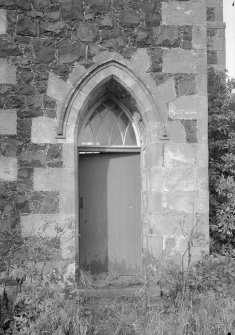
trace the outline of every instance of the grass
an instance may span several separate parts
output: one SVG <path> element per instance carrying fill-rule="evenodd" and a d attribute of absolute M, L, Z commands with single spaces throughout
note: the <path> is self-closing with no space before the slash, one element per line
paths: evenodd
<path fill-rule="evenodd" d="M 161 284 L 166 290 L 163 296 L 153 309 L 146 305 L 146 287 L 136 286 L 135 294 L 127 299 L 102 297 L 98 298 L 94 296 L 94 287 L 99 287 L 99 281 L 95 280 L 85 272 L 82 277 L 82 283 L 87 289 L 81 293 L 76 287 L 60 289 L 54 286 L 45 287 L 32 285 L 23 287 L 23 292 L 17 296 L 14 305 L 14 327 L 13 332 L 8 334 L 21 335 L 220 335 L 235 334 L 235 304 L 233 284 L 235 275 L 233 262 L 218 258 L 212 261 L 208 260 L 200 263 L 198 270 L 189 271 L 189 276 L 187 280 L 171 265 L 162 270 Z M 113 274 L 109 276 L 99 276 L 100 284 L 115 285 L 118 275 Z M 157 268 L 151 272 L 153 282 L 155 277 L 159 280 L 159 272 Z M 229 286 L 224 285 L 230 275 Z M 221 285 L 225 289 L 221 292 Z"/>
<path fill-rule="evenodd" d="M 162 312 L 153 312 L 149 319 L 149 323 L 142 333 L 138 334 L 154 335 L 164 335 L 168 334 L 181 335 L 219 335 L 226 334 L 235 330 L 235 302 L 231 297 L 221 298 L 217 297 L 214 292 L 208 292 L 205 294 L 198 294 L 191 299 L 189 298 L 180 302 L 180 306 L 172 306 L 167 313 Z"/>
<path fill-rule="evenodd" d="M 145 308 L 143 292 L 139 292 L 133 299 L 129 301 L 102 299 L 89 298 L 89 294 L 81 296 L 74 291 L 72 295 L 64 294 L 46 294 L 40 303 L 41 307 L 40 314 L 35 320 L 31 320 L 28 325 L 19 332 L 13 334 L 36 335 L 42 334 L 49 335 L 139 335 L 226 335 L 230 332 L 235 332 L 235 302 L 233 297 L 219 295 L 213 291 L 209 291 L 201 293 L 195 292 L 187 292 L 183 295 L 179 294 L 174 301 L 166 300 L 162 300 L 154 310 Z"/>

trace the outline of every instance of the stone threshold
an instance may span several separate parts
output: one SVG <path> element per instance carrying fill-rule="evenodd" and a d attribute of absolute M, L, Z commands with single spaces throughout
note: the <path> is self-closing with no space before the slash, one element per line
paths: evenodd
<path fill-rule="evenodd" d="M 141 294 L 143 295 L 143 292 L 145 289 L 144 285 L 133 285 L 135 286 L 121 287 L 90 288 L 82 287 L 78 287 L 78 293 L 87 298 L 98 300 L 101 304 L 104 300 L 105 301 L 115 300 L 123 303 L 132 301 L 136 298 Z M 147 304 L 148 308 L 157 308 L 161 299 L 161 292 L 159 286 L 151 286 L 146 289 L 146 296 Z"/>

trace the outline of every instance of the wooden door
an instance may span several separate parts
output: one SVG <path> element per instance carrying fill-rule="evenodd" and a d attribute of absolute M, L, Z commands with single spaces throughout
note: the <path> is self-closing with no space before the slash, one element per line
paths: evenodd
<path fill-rule="evenodd" d="M 80 266 L 84 269 L 90 269 L 93 273 L 114 271 L 120 274 L 133 274 L 141 271 L 142 261 L 142 242 L 141 219 L 141 198 L 140 175 L 140 157 L 139 153 L 100 153 L 98 154 L 85 154 L 79 155 L 79 177 L 80 199 L 80 245 L 79 249 L 80 259 Z"/>

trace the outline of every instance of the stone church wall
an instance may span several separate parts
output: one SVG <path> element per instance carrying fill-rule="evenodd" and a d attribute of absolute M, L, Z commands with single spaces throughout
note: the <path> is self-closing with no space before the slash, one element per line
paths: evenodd
<path fill-rule="evenodd" d="M 214 67 L 218 70 L 225 71 L 225 24 L 223 21 L 223 3 L 219 0 L 215 1 L 211 0 L 206 0 L 207 12 L 207 33 L 208 41 L 207 39 L 208 53 L 208 65 L 212 65 Z"/>
<path fill-rule="evenodd" d="M 207 30 L 209 45 L 209 64 L 223 64 L 223 42 L 220 38 L 223 33 L 220 16 L 205 1 L 109 0 L 0 0 L 0 208 L 1 230 L 8 230 L 22 224 L 22 234 L 26 234 L 34 227 L 40 227 L 45 223 L 49 223 L 49 236 L 55 236 L 54 223 L 73 222 L 77 229 L 74 165 L 71 159 L 74 153 L 74 147 L 69 140 L 69 130 L 66 139 L 58 136 L 57 131 L 61 112 L 66 106 L 67 96 L 76 89 L 76 83 L 97 65 L 108 60 L 117 61 L 129 68 L 146 86 L 159 105 L 166 133 L 159 134 L 159 125 L 150 120 L 145 130 L 142 152 L 142 204 L 144 248 L 157 257 L 171 244 L 170 253 L 181 256 L 188 244 L 187 235 L 193 223 L 197 222 L 197 230 L 208 243 L 208 158 L 207 135 Z M 60 265 L 74 263 L 77 245 L 71 228 L 60 240 Z M 194 249 L 194 255 L 199 254 L 201 249 L 208 250 L 208 244 Z M 4 241 L 0 241 L 0 254 L 4 254 L 5 249 Z"/>

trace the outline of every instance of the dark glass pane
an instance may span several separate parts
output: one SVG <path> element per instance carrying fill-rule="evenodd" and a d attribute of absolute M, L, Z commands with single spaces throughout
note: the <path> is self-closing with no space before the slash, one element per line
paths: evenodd
<path fill-rule="evenodd" d="M 94 140 L 92 132 L 89 123 L 85 128 L 82 133 L 79 141 L 79 145 L 94 145 Z"/>
<path fill-rule="evenodd" d="M 122 136 L 123 140 L 125 136 L 125 135 L 129 122 L 129 120 L 124 112 L 123 112 L 119 118 L 118 119 L 118 123 Z"/>
<path fill-rule="evenodd" d="M 120 107 L 113 101 L 112 100 L 108 100 L 103 104 L 105 104 L 107 109 L 109 109 L 109 111 L 111 111 L 114 117 L 118 117 L 122 111 Z"/>
<path fill-rule="evenodd" d="M 131 124 L 130 123 L 126 133 L 124 145 L 128 146 L 129 145 L 137 145 L 136 140 L 136 138 L 134 130 Z"/>
<path fill-rule="evenodd" d="M 101 123 L 101 124 L 98 131 L 95 142 L 95 145 L 108 146 L 109 144 L 109 138 L 107 129 L 104 123 Z"/>
<path fill-rule="evenodd" d="M 105 108 L 108 108 L 109 110 L 112 109 L 115 103 L 116 102 L 114 102 L 110 99 L 106 99 L 108 100 L 104 100 L 106 101 L 102 103 L 107 107 Z"/>
<path fill-rule="evenodd" d="M 114 145 L 123 145 L 123 143 L 120 130 L 117 124 L 118 123 L 115 123 L 112 130 L 111 137 L 111 143 L 109 144 Z"/>
<path fill-rule="evenodd" d="M 107 109 L 106 106 L 103 104 L 102 104 L 99 106 L 103 108 L 99 108 L 98 106 L 97 112 L 98 112 L 101 119 L 103 119 L 109 111 L 108 107 Z"/>
<path fill-rule="evenodd" d="M 112 128 L 114 123 L 116 122 L 116 118 L 114 117 L 113 113 L 109 111 L 108 114 L 107 113 L 105 117 L 102 121 L 106 126 L 107 130 L 110 132 Z"/>
<path fill-rule="evenodd" d="M 97 113 L 95 110 L 90 117 L 88 122 L 87 123 L 91 121 L 91 119 L 92 121 L 94 117 L 95 118 L 97 114 Z"/>
<path fill-rule="evenodd" d="M 100 113 L 106 108 L 104 104 L 102 103 L 96 108 L 95 113 Z"/>
<path fill-rule="evenodd" d="M 94 119 L 90 120 L 90 124 L 94 137 L 95 138 L 101 123 L 101 120 L 99 114 L 97 114 L 92 118 Z"/>

